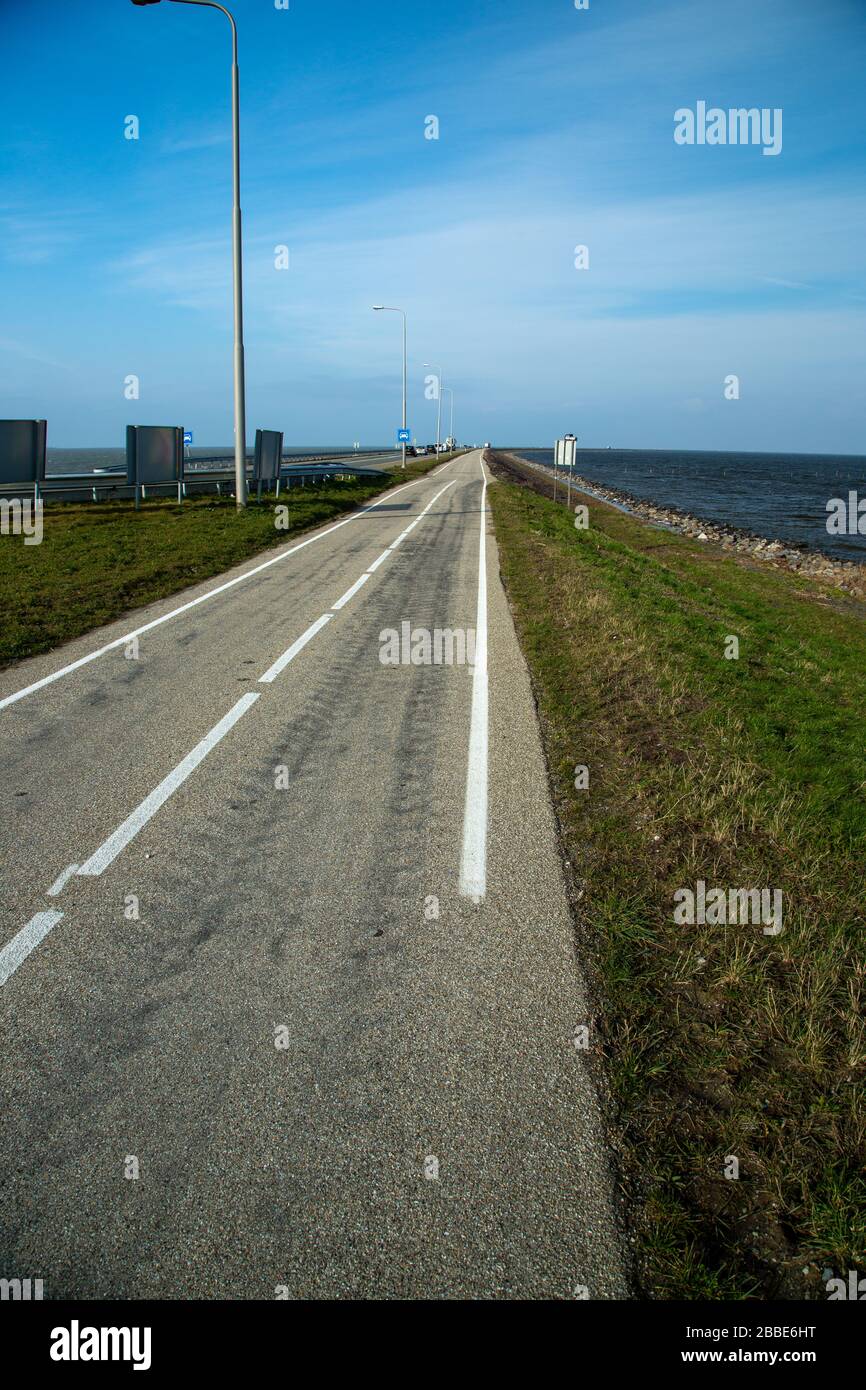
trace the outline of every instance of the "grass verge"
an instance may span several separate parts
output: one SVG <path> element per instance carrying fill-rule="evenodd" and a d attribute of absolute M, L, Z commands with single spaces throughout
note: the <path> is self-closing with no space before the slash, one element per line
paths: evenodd
<path fill-rule="evenodd" d="M 144 502 L 138 514 L 130 501 L 46 504 L 43 541 L 38 545 L 24 545 L 22 536 L 0 535 L 0 667 L 48 650 L 133 610 L 218 574 L 247 559 L 357 507 L 388 488 L 424 474 L 452 456 L 422 458 L 377 479 L 295 487 L 281 493 L 278 504 L 289 506 L 289 527 L 276 530 L 274 497 L 257 502 L 252 495 L 247 509 L 239 514 L 232 499 L 212 496 L 189 498 L 179 507 L 175 500 L 160 499 Z"/>
<path fill-rule="evenodd" d="M 866 1269 L 866 1164 L 863 859 L 866 806 L 863 711 L 866 706 L 866 628 L 862 608 L 790 575 L 750 568 L 685 537 L 653 528 L 589 498 L 589 530 L 577 530 L 566 508 L 505 479 L 503 459 L 490 494 L 503 577 L 533 678 L 565 847 L 575 871 L 580 958 L 588 964 L 597 1002 L 594 1032 L 612 1104 L 616 1147 L 631 1206 L 639 1286 L 648 1297 L 687 1299 L 823 1297 L 821 1270 Z M 710 887 L 781 889 L 784 930 L 771 937 L 758 925 L 678 925 L 673 918 L 675 892 L 702 880 Z M 575 789 L 576 766 L 589 767 L 589 789 Z M 731 635 L 739 638 L 739 659 L 723 656 Z"/>

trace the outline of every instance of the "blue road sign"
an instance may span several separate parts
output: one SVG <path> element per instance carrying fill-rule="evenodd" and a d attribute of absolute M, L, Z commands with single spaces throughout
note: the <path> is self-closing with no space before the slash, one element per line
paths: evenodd
<path fill-rule="evenodd" d="M 397 439 L 398 443 L 405 443 L 410 441 L 411 437 L 411 431 L 407 428 L 400 428 L 397 432 Z"/>
<path fill-rule="evenodd" d="M 193 445 L 193 431 L 184 431 L 183 442 L 185 447 Z"/>

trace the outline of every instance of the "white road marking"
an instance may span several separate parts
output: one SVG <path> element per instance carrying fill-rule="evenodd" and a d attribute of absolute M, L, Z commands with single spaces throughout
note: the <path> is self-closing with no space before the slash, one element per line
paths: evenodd
<path fill-rule="evenodd" d="M 393 544 L 389 548 L 389 550 L 396 549 L 409 534 L 420 522 L 435 503 L 444 493 L 448 488 L 458 481 L 458 479 L 453 479 L 435 495 L 423 510 L 419 514 L 405 529 Z"/>
<path fill-rule="evenodd" d="M 351 599 L 383 561 L 389 553 L 396 549 L 402 541 L 420 522 L 442 494 L 458 480 L 454 479 L 436 494 L 418 516 L 404 531 L 390 547 L 371 564 L 366 572 L 331 606 L 333 611 L 339 610 Z"/>
<path fill-rule="evenodd" d="M 78 869 L 78 876 L 96 876 L 101 874 L 211 751 L 260 697 L 259 693 L 248 692 L 233 707 L 177 766 L 140 804 L 113 834 Z"/>
<path fill-rule="evenodd" d="M 442 494 L 457 480 L 450 482 L 435 495 L 419 515 L 401 535 L 394 544 L 387 548 L 331 607 L 331 612 L 318 619 L 306 631 L 259 679 L 259 683 L 271 683 L 299 652 L 336 612 L 343 608 L 367 581 L 381 564 L 403 539 L 422 519 Z"/>
<path fill-rule="evenodd" d="M 259 683 L 272 683 L 276 677 L 294 658 L 312 638 L 323 627 L 331 620 L 332 614 L 328 613 L 316 620 L 272 665 L 259 679 Z"/>
<path fill-rule="evenodd" d="M 340 598 L 331 605 L 332 610 L 336 611 L 340 609 L 354 596 L 367 580 L 370 576 L 369 572 L 361 575 Z"/>
<path fill-rule="evenodd" d="M 75 863 L 67 866 L 47 891 L 47 896 L 57 896 L 62 890 L 68 880 L 77 872 L 79 865 Z"/>
<path fill-rule="evenodd" d="M 397 539 L 369 568 L 332 606 L 332 610 L 339 610 L 349 601 L 386 557 L 388 553 L 394 551 L 404 539 L 419 523 L 438 499 L 458 479 L 454 479 L 438 492 L 427 505 Z"/>
<path fill-rule="evenodd" d="M 459 892 L 479 904 L 486 894 L 486 866 L 488 799 L 488 695 L 486 541 L 486 513 L 485 508 L 487 483 L 482 456 L 481 467 L 484 480 L 482 489 L 476 629 L 475 662 L 473 676 L 470 733 L 468 755 Z"/>
<path fill-rule="evenodd" d="M 26 958 L 64 916 L 62 912 L 54 909 L 41 912 L 35 915 L 0 952 L 0 987 L 4 984 Z"/>
<path fill-rule="evenodd" d="M 294 554 L 389 501 L 396 493 L 425 480 L 425 476 L 391 490 L 381 498 L 325 530 L 293 546 L 241 575 L 236 577 L 150 621 L 6 697 L 0 699 L 0 711 L 9 706 L 88 664 L 109 652 L 125 645 L 130 641 L 229 590 L 288 558 Z"/>
<path fill-rule="evenodd" d="M 82 865 L 69 865 L 48 891 L 49 896 L 57 895 L 74 872 L 79 876 L 98 876 L 102 873 L 255 702 L 260 698 L 259 693 L 248 692 L 235 705 Z M 63 916 L 61 912 L 49 910 L 35 916 L 0 953 L 0 984 L 4 983 L 27 955 Z M 317 620 L 273 665 L 259 681 L 269 683 L 334 615 L 329 613 Z M 387 550 L 335 604 L 335 608 L 342 607 L 362 585 L 387 555 Z M 438 492 L 412 525 L 417 523 L 455 480 Z M 183 606 L 147 627 L 194 606 L 212 593 Z M 234 580 L 221 588 L 228 588 L 240 580 Z M 111 643 L 103 652 L 120 643 Z M 101 653 L 94 653 L 87 659 L 91 660 Z M 70 670 L 84 661 L 64 669 Z M 271 561 L 258 568 L 267 568 Z M 59 671 L 51 680 L 64 673 Z"/>

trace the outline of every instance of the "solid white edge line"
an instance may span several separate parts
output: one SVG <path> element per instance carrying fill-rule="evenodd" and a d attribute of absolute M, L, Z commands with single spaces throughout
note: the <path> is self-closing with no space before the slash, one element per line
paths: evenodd
<path fill-rule="evenodd" d="M 368 568 L 368 573 L 373 574 L 389 555 L 391 548 L 389 547 L 370 564 Z"/>
<path fill-rule="evenodd" d="M 354 596 L 367 580 L 370 576 L 369 572 L 365 572 L 350 587 L 343 595 L 331 605 L 332 612 L 340 609 Z"/>
<path fill-rule="evenodd" d="M 381 498 L 322 531 L 293 546 L 250 570 L 150 621 L 23 688 L 0 699 L 0 711 L 136 638 L 244 582 L 353 521 L 383 505 L 399 492 L 424 481 L 430 474 L 392 489 Z"/>
<path fill-rule="evenodd" d="M 460 894 L 480 904 L 486 893 L 486 865 L 488 798 L 488 699 L 486 537 L 486 512 L 485 508 L 487 483 L 482 454 L 481 463 L 483 482 L 482 491 L 476 626 L 475 663 L 473 675 L 470 732 L 467 767 L 462 848 L 459 887 Z"/>
<path fill-rule="evenodd" d="M 9 978 L 62 918 L 64 914 L 60 910 L 50 909 L 36 914 L 12 939 L 0 952 L 0 986 L 4 985 Z"/>
<path fill-rule="evenodd" d="M 331 620 L 332 614 L 328 613 L 316 620 L 272 665 L 259 679 L 259 683 L 272 683 L 276 677 L 294 658 L 312 638 L 319 631 Z"/>
<path fill-rule="evenodd" d="M 62 890 L 68 880 L 77 872 L 79 865 L 75 863 L 66 867 L 47 891 L 47 896 L 57 896 Z"/>
<path fill-rule="evenodd" d="M 140 804 L 77 871 L 78 876 L 99 876 L 152 817 L 245 713 L 260 697 L 259 693 L 247 692 L 232 708 Z"/>

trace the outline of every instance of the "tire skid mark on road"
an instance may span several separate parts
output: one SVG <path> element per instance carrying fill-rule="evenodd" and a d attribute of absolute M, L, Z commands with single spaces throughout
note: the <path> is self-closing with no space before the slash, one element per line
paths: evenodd
<path fill-rule="evenodd" d="M 135 809 L 82 865 L 69 866 L 54 882 L 46 895 L 56 896 L 72 876 L 99 877 L 246 712 L 260 697 L 261 692 L 247 692 L 232 708 Z M 277 557 L 144 626 L 15 694 L 0 701 L 0 709 L 146 631 L 251 577 L 376 507 L 374 503 Z M 0 953 L 0 987 L 4 984 L 64 914 L 50 909 L 35 915 Z M 332 611 L 318 619 L 259 679 L 270 684 L 292 659 L 372 575 L 369 569 L 332 607 Z M 460 479 L 454 478 L 438 491 L 418 516 L 376 563 L 376 567 L 424 517 L 443 494 Z"/>
<path fill-rule="evenodd" d="M 375 572 L 388 556 L 390 552 L 390 547 L 389 547 L 372 562 L 368 569 L 368 573 L 371 574 Z"/>
<path fill-rule="evenodd" d="M 259 678 L 260 682 L 271 683 L 275 677 L 294 657 L 311 638 L 339 611 L 345 606 L 367 581 L 390 552 L 395 549 L 412 528 L 420 522 L 435 503 L 458 479 L 453 479 L 435 495 L 407 530 L 384 552 L 377 559 L 332 605 L 329 613 L 319 618 L 282 656 L 278 658 L 263 676 Z"/>
<path fill-rule="evenodd" d="M 346 590 L 342 596 L 333 603 L 332 608 L 333 612 L 337 612 L 344 607 L 366 582 L 371 577 L 369 572 L 365 572 Z"/>
<path fill-rule="evenodd" d="M 139 805 L 130 815 L 77 870 L 77 876 L 97 876 L 101 874 L 213 749 L 261 696 L 256 692 L 248 692 L 240 698 L 232 708 Z"/>
<path fill-rule="evenodd" d="M 259 679 L 259 683 L 271 683 L 317 633 L 331 620 L 332 614 L 328 613 L 317 619 L 272 665 Z"/>

